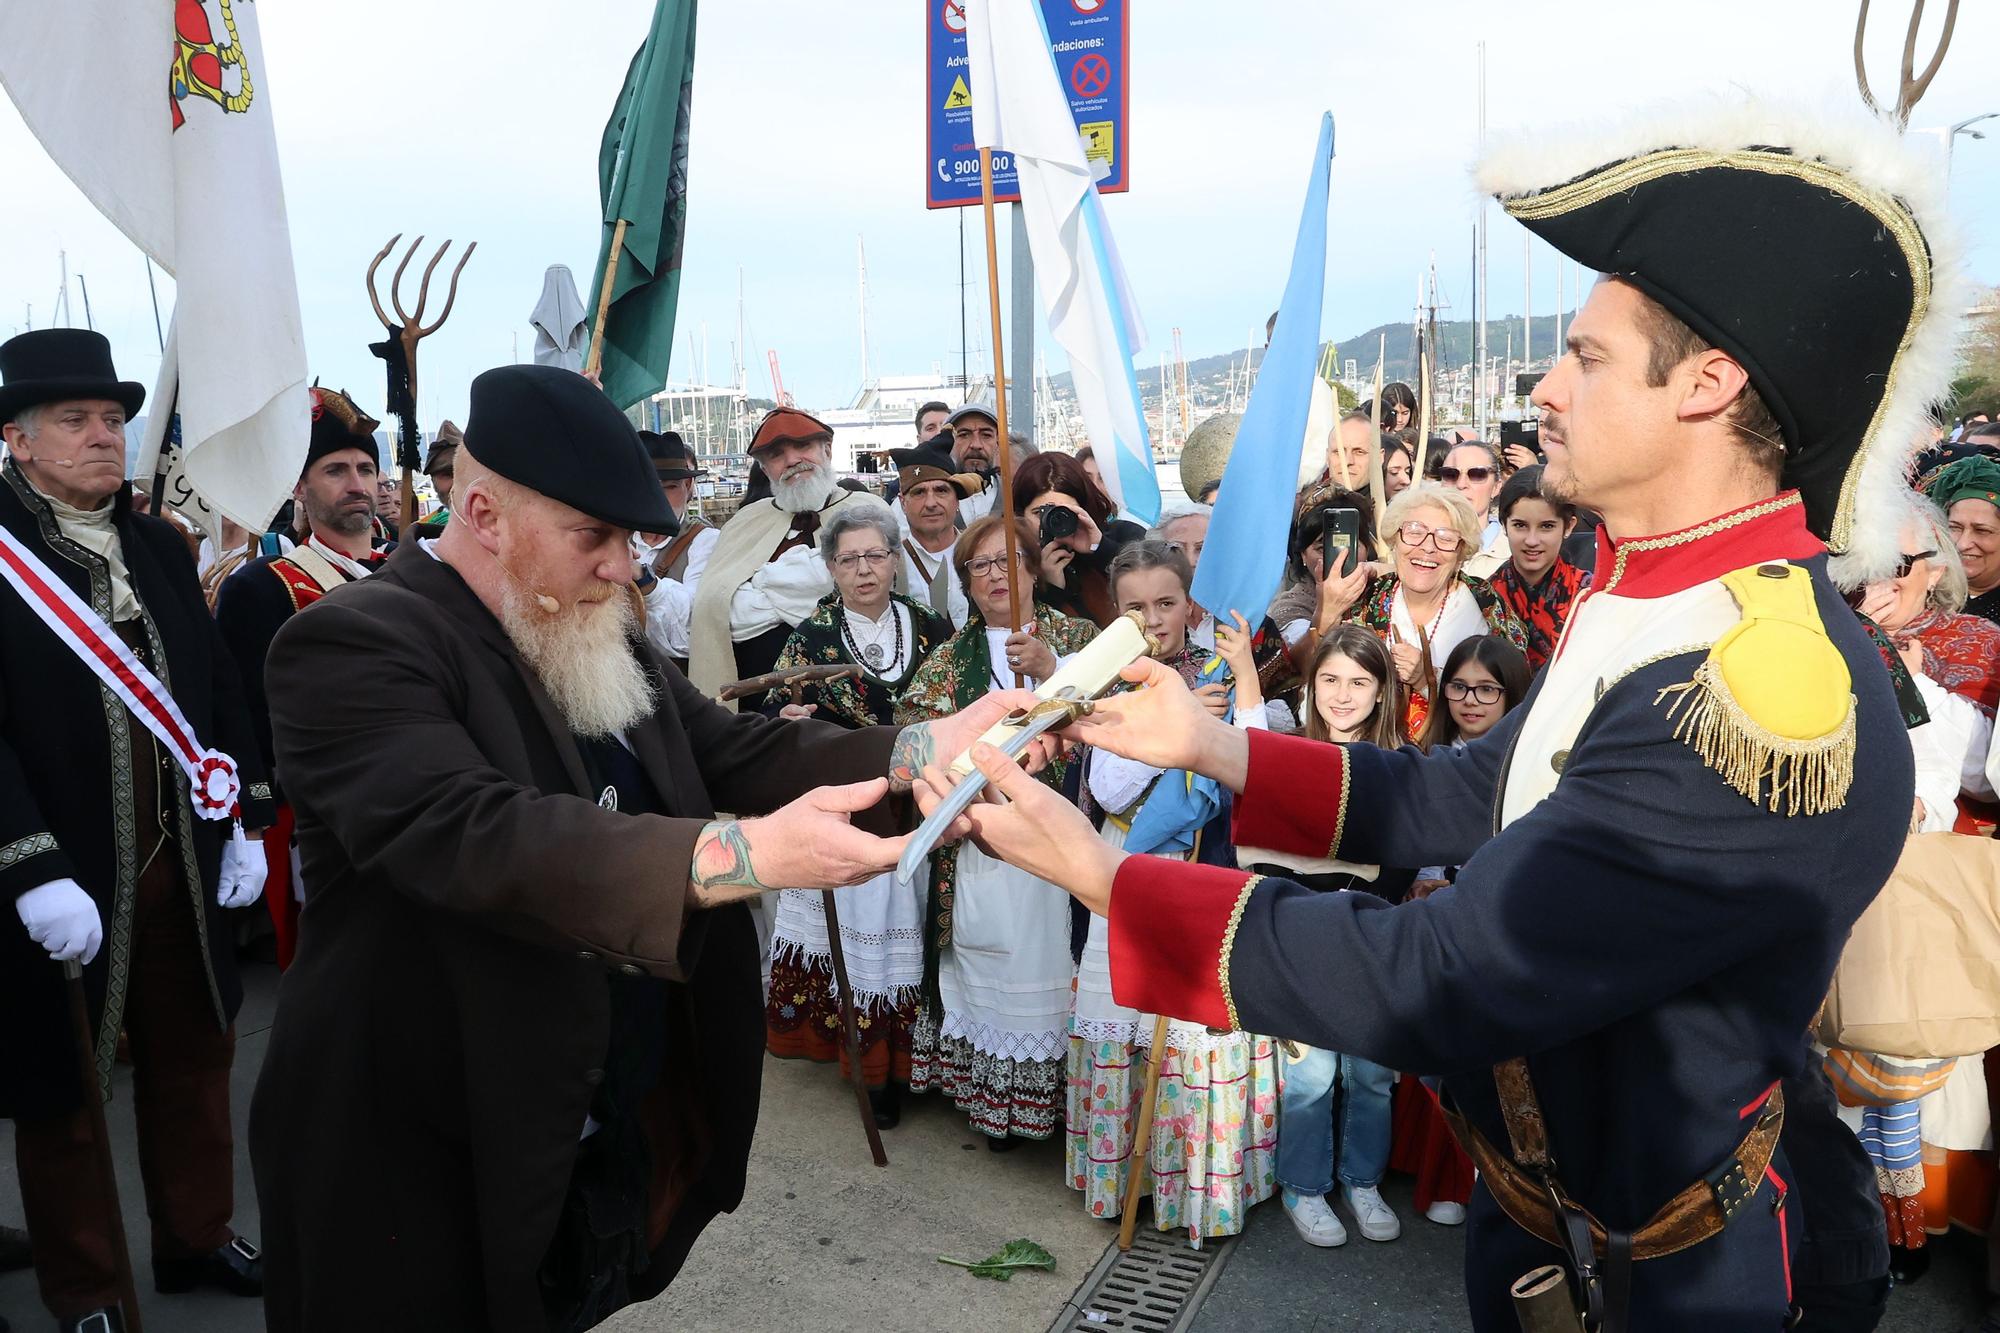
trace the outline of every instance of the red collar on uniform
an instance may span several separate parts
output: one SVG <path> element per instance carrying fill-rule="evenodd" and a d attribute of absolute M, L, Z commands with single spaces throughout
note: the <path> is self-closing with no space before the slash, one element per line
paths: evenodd
<path fill-rule="evenodd" d="M 1760 561 L 1799 560 L 1826 553 L 1826 547 L 1806 526 L 1804 505 L 1797 490 L 1788 490 L 1773 498 L 1734 510 L 1680 531 L 1652 537 L 1615 540 L 1600 526 L 1593 592 L 1636 598 L 1656 598 L 1676 593 Z"/>

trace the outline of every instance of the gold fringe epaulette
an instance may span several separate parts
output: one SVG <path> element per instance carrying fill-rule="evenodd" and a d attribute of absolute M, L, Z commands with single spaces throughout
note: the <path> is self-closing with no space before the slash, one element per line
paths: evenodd
<path fill-rule="evenodd" d="M 1717 641 L 1690 681 L 1660 690 L 1655 705 L 1667 701 L 1675 736 L 1740 794 L 1774 813 L 1786 816 L 1821 814 L 1844 806 L 1853 779 L 1856 749 L 1856 705 L 1845 660 L 1826 635 L 1806 570 L 1778 562 L 1736 570 L 1720 579 L 1736 599 L 1743 618 Z"/>
<path fill-rule="evenodd" d="M 1692 681 L 1662 689 L 1655 703 L 1673 697 L 1667 713 L 1675 722 L 1674 738 L 1688 744 L 1707 766 L 1747 798 L 1780 815 L 1820 814 L 1843 806 L 1853 778 L 1856 728 L 1852 695 L 1844 720 L 1833 733 L 1806 741 L 1784 738 L 1759 725 L 1731 695 L 1712 656 L 1701 664 Z"/>

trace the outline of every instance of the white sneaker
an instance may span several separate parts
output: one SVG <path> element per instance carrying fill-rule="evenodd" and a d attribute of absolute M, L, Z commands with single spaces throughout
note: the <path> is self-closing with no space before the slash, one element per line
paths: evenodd
<path fill-rule="evenodd" d="M 1338 1247 L 1346 1243 L 1348 1237 L 1345 1227 L 1322 1195 L 1300 1195 L 1286 1188 L 1283 1192 L 1283 1203 L 1286 1213 L 1301 1236 L 1310 1245 L 1325 1248 Z"/>
<path fill-rule="evenodd" d="M 1426 1209 L 1426 1218 L 1433 1223 L 1444 1226 L 1458 1226 L 1464 1224 L 1467 1213 L 1464 1205 L 1453 1201 L 1440 1200 L 1435 1202 Z"/>
<path fill-rule="evenodd" d="M 1345 1187 L 1346 1202 L 1355 1214 L 1361 1235 L 1372 1241 L 1385 1242 L 1399 1238 L 1401 1231 L 1400 1220 L 1383 1199 L 1377 1187 Z"/>

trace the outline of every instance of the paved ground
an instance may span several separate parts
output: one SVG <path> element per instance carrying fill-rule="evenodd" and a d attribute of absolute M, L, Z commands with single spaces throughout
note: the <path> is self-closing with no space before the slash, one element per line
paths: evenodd
<path fill-rule="evenodd" d="M 885 1137 L 892 1166 L 877 1170 L 868 1159 L 852 1098 L 825 1067 L 770 1060 L 746 1203 L 707 1231 L 676 1285 L 656 1303 L 628 1310 L 605 1327 L 620 1333 L 678 1330 L 758 1331 L 815 1328 L 891 1333 L 1041 1333 L 1061 1313 L 1113 1237 L 1111 1226 L 1088 1218 L 1061 1179 L 1060 1147 L 1052 1142 L 996 1157 L 936 1096 L 912 1101 L 902 1126 Z M 1276 1203 L 1257 1206 L 1192 1326 L 1192 1333 L 1348 1333 L 1351 1329 L 1427 1333 L 1465 1327 L 1459 1293 L 1461 1233 L 1425 1223 L 1410 1205 L 1406 1183 L 1392 1179 L 1385 1192 L 1405 1220 L 1405 1237 L 1386 1246 L 1355 1239 L 1338 1251 L 1303 1246 Z M 111 1122 L 146 1320 L 150 1333 L 253 1333 L 263 1327 L 257 1303 L 208 1294 L 158 1298 L 146 1283 L 145 1223 L 129 1116 L 128 1082 L 122 1070 Z M 1981 1305 L 1984 1243 L 1956 1234 L 1940 1245 L 1929 1277 L 1894 1296 L 1883 1333 L 1950 1333 L 1977 1320 Z M 235 1081 L 238 1134 L 238 1228 L 258 1234 L 242 1128 L 277 989 L 274 969 L 248 966 Z M 1038 1240 L 1058 1257 L 1054 1273 L 1025 1273 L 1002 1285 L 936 1263 L 939 1254 L 978 1259 L 1020 1235 Z M 47 1327 L 30 1274 L 0 1275 L 0 1310 L 22 1333 Z M 0 1121 L 0 1221 L 20 1218 L 11 1126 Z"/>

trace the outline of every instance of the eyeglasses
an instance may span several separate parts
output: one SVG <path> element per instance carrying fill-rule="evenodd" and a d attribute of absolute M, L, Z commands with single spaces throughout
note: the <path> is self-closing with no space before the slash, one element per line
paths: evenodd
<path fill-rule="evenodd" d="M 834 567 L 845 573 L 858 568 L 878 568 L 887 564 L 891 557 L 888 550 L 878 549 L 846 553 L 835 556 L 831 562 Z"/>
<path fill-rule="evenodd" d="M 1918 563 L 1928 562 L 1937 556 L 1938 552 L 1934 549 L 1918 553 L 1902 555 L 1896 568 L 1893 577 L 1897 579 L 1907 577 Z"/>
<path fill-rule="evenodd" d="M 1436 471 L 1436 478 L 1455 485 L 1462 477 L 1475 483 L 1485 483 L 1494 476 L 1494 470 L 1488 467 L 1475 466 L 1462 470 L 1447 466 L 1441 466 Z"/>
<path fill-rule="evenodd" d="M 1398 530 L 1398 536 L 1404 545 L 1411 548 L 1421 547 L 1428 539 L 1439 553 L 1448 554 L 1458 550 L 1464 539 L 1455 529 L 1443 528 L 1433 529 L 1419 522 L 1412 521 L 1401 526 Z"/>
<path fill-rule="evenodd" d="M 1482 704 L 1493 704 L 1499 702 L 1504 694 L 1504 688 L 1500 684 L 1490 683 L 1469 684 L 1461 680 L 1453 679 L 1445 684 L 1443 691 L 1448 700 L 1461 702 L 1469 697 Z"/>
<path fill-rule="evenodd" d="M 1006 558 L 1004 554 L 972 558 L 968 562 L 966 568 L 968 574 L 975 578 L 983 578 L 995 573 L 1004 574 L 1006 570 Z M 1019 561 L 1024 567 L 1027 563 L 1024 555 Z"/>

